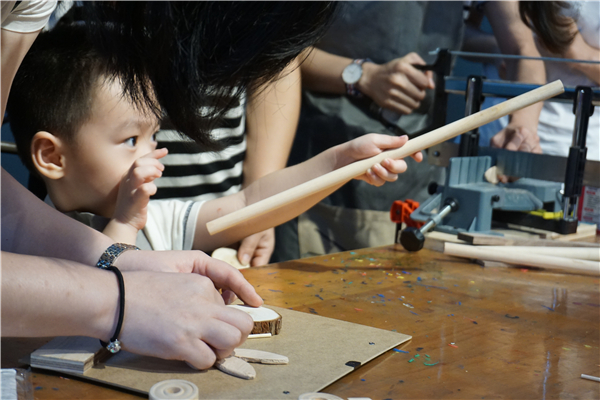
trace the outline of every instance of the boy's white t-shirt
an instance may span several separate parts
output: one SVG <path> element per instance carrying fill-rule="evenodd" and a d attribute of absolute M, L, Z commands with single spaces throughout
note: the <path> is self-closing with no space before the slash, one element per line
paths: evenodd
<path fill-rule="evenodd" d="M 148 205 L 148 214 L 146 226 L 137 233 L 136 245 L 144 250 L 192 250 L 197 220 L 200 208 L 204 202 L 174 200 L 151 200 Z M 99 231 L 103 231 L 109 221 L 107 218 L 84 212 L 70 212 L 65 214 Z M 47 196 L 46 203 L 53 206 L 51 200 Z"/>

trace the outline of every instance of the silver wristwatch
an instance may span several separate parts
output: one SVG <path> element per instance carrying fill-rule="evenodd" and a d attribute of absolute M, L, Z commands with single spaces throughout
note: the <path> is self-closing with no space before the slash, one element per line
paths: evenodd
<path fill-rule="evenodd" d="M 346 86 L 347 94 L 351 96 L 357 97 L 362 94 L 357 90 L 355 86 L 362 76 L 363 70 L 362 64 L 367 61 L 370 61 L 367 59 L 354 59 L 352 63 L 345 67 L 342 73 L 342 79 Z"/>
<path fill-rule="evenodd" d="M 119 256 L 124 252 L 128 250 L 140 250 L 137 246 L 121 243 L 115 243 L 108 247 L 101 256 L 95 267 L 105 269 L 112 265 Z"/>

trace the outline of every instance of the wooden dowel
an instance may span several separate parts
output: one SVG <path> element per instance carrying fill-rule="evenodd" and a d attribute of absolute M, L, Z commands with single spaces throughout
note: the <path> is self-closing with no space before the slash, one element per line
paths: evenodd
<path fill-rule="evenodd" d="M 536 267 L 566 272 L 570 272 L 596 276 L 600 275 L 600 263 L 592 261 L 572 259 L 543 255 L 533 254 L 513 253 L 502 250 L 488 250 L 489 246 L 480 247 L 450 243 L 444 244 L 444 253 L 450 255 L 467 258 L 504 262 L 510 264 Z"/>
<path fill-rule="evenodd" d="M 588 375 L 584 374 L 581 374 L 581 378 L 590 380 L 598 382 L 600 382 L 600 378 L 598 377 Z"/>
<path fill-rule="evenodd" d="M 560 247 L 527 246 L 485 246 L 485 250 L 500 251 L 507 252 L 513 254 L 535 254 L 583 260 L 600 261 L 600 247 L 592 248 Z"/>
<path fill-rule="evenodd" d="M 207 229 L 210 234 L 215 234 L 262 215 L 320 192 L 325 192 L 329 189 L 342 184 L 368 171 L 371 167 L 387 158 L 401 159 L 474 129 L 516 111 L 564 92 L 563 84 L 559 79 L 553 82 L 456 121 L 408 141 L 403 147 L 385 152 L 373 157 L 358 161 L 265 199 L 207 223 Z"/>

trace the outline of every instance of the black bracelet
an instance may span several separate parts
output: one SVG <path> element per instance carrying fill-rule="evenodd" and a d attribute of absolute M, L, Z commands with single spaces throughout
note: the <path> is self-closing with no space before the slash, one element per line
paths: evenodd
<path fill-rule="evenodd" d="M 104 269 L 114 272 L 117 277 L 119 285 L 119 317 L 117 325 L 114 333 L 112 337 L 108 343 L 100 340 L 101 345 L 107 349 L 112 353 L 118 353 L 121 349 L 121 343 L 118 339 L 121 330 L 124 317 L 125 299 L 125 289 L 123 277 L 121 273 L 117 267 L 111 265 Z"/>

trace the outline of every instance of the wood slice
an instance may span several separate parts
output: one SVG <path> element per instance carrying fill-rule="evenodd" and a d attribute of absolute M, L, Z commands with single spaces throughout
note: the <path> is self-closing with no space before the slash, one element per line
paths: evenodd
<path fill-rule="evenodd" d="M 282 326 L 282 318 L 280 314 L 266 307 L 258 307 L 258 308 L 242 305 L 229 305 L 229 306 L 248 313 L 253 319 L 254 323 L 254 327 L 251 334 L 262 334 L 269 333 L 273 335 L 279 334 Z"/>

